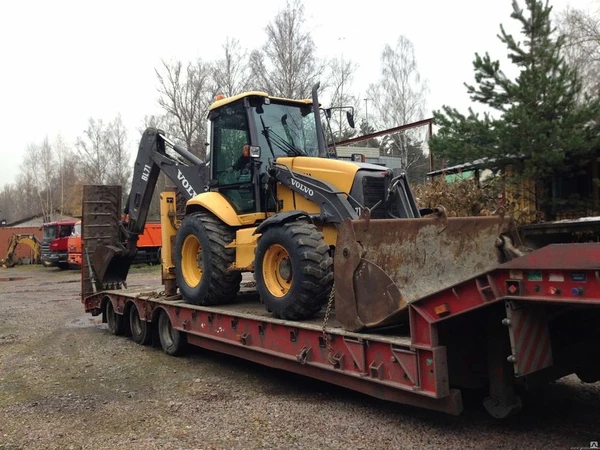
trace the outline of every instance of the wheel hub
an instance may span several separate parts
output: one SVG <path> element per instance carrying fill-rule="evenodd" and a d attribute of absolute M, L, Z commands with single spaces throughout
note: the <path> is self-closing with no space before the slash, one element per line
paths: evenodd
<path fill-rule="evenodd" d="M 203 264 L 202 257 L 202 247 L 197 237 L 190 234 L 185 239 L 182 246 L 181 267 L 183 276 L 188 286 L 193 287 L 197 286 L 200 282 L 203 274 L 202 271 Z"/>
<path fill-rule="evenodd" d="M 273 296 L 278 297 L 284 297 L 291 289 L 293 274 L 290 256 L 287 250 L 281 244 L 273 244 L 265 251 L 263 262 L 263 277 L 266 287 Z"/>
<path fill-rule="evenodd" d="M 292 276 L 292 272 L 291 263 L 289 259 L 290 258 L 284 258 L 279 264 L 279 269 L 278 267 L 280 277 L 284 280 L 289 282 L 291 280 Z"/>

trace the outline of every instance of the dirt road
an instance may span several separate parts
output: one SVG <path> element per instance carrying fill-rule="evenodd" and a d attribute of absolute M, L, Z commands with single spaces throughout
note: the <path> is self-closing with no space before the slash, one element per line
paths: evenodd
<path fill-rule="evenodd" d="M 140 346 L 125 338 L 112 336 L 104 325 L 84 314 L 79 298 L 79 280 L 77 272 L 28 266 L 9 269 L 0 269 L 0 449 L 33 448 L 79 449 L 118 448 L 150 449 L 155 448 L 211 449 L 296 448 L 382 449 L 391 448 L 551 448 L 589 447 L 591 441 L 600 441 L 600 384 L 584 385 L 570 376 L 524 399 L 525 406 L 520 415 L 507 421 L 496 421 L 488 417 L 477 401 L 465 398 L 466 412 L 458 417 L 383 402 L 323 383 L 202 350 L 196 350 L 181 358 L 168 357 L 158 349 Z M 155 286 L 161 275 L 158 268 L 133 269 L 129 282 L 131 287 Z M 1 281 L 9 277 L 25 277 L 21 280 Z"/>

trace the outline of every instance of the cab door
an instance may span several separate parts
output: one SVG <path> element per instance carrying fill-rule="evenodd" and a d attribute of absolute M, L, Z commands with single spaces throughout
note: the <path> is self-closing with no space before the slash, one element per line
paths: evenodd
<path fill-rule="evenodd" d="M 246 109 L 243 102 L 237 102 L 223 107 L 211 113 L 212 127 L 211 150 L 211 175 L 214 185 L 214 189 L 222 193 L 231 203 L 239 214 L 256 212 L 255 190 L 252 182 L 253 178 L 253 168 L 250 157 L 243 155 L 244 145 L 250 145 L 250 136 Z"/>

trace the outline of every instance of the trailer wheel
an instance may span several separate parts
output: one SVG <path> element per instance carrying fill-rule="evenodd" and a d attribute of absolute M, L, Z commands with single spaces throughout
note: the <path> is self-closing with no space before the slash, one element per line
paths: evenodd
<path fill-rule="evenodd" d="M 124 316 L 119 314 L 115 311 L 111 300 L 109 298 L 106 304 L 105 311 L 106 319 L 108 327 L 112 334 L 118 336 L 126 334 L 126 324 Z"/>
<path fill-rule="evenodd" d="M 187 343 L 186 335 L 183 333 L 173 328 L 168 314 L 163 310 L 160 314 L 158 324 L 158 333 L 161 346 L 165 353 L 171 356 L 177 356 L 182 354 Z"/>
<path fill-rule="evenodd" d="M 138 309 L 134 303 L 129 310 L 129 321 L 132 338 L 135 342 L 141 345 L 149 345 L 152 340 L 152 328 L 150 324 L 144 320 L 141 319 Z"/>
<path fill-rule="evenodd" d="M 257 289 L 266 308 L 279 318 L 291 320 L 302 320 L 315 315 L 327 301 L 333 285 L 333 261 L 329 253 L 329 246 L 325 243 L 323 235 L 315 226 L 305 221 L 295 221 L 267 228 L 258 241 L 255 260 L 255 269 Z"/>
<path fill-rule="evenodd" d="M 177 283 L 184 298 L 189 302 L 196 305 L 212 305 L 229 303 L 234 300 L 240 288 L 241 272 L 228 270 L 235 260 L 235 248 L 225 248 L 235 239 L 235 230 L 228 226 L 211 214 L 203 212 L 189 214 L 182 222 L 177 234 L 176 243 L 175 262 Z"/>
<path fill-rule="evenodd" d="M 592 368 L 588 368 L 582 369 L 576 372 L 577 377 L 579 378 L 581 382 L 586 383 L 594 383 L 600 380 L 600 369 L 596 368 Z"/>

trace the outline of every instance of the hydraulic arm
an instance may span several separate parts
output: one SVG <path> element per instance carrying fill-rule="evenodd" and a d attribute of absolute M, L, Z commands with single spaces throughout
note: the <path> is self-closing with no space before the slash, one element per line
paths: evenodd
<path fill-rule="evenodd" d="M 199 158 L 180 146 L 167 139 L 162 131 L 154 128 L 147 128 L 143 134 L 140 143 L 135 163 L 131 190 L 124 211 L 127 218 L 119 224 L 121 232 L 118 241 L 99 246 L 95 249 L 93 257 L 93 264 L 98 283 L 106 285 L 117 285 L 125 281 L 130 266 L 137 250 L 137 240 L 139 235 L 143 233 L 152 198 L 158 177 L 161 171 L 171 180 L 181 195 L 187 200 L 204 191 L 208 181 L 206 173 L 206 164 Z M 168 147 L 182 158 L 167 153 Z"/>

